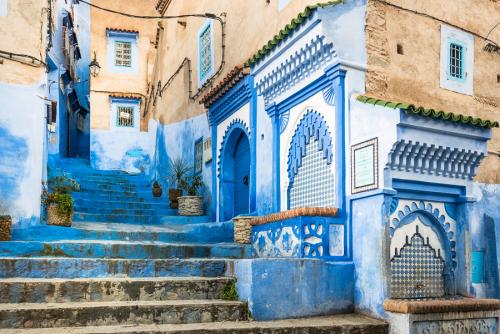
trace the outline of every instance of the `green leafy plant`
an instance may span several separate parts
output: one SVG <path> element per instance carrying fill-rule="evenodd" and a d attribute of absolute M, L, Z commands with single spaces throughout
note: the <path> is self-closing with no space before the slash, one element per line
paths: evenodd
<path fill-rule="evenodd" d="M 188 196 L 195 196 L 199 195 L 199 194 L 198 190 L 204 186 L 204 183 L 201 175 L 199 174 L 191 173 L 185 177 L 180 181 L 181 187 L 184 191 L 185 190 Z"/>
<path fill-rule="evenodd" d="M 178 188 L 178 189 L 182 188 L 182 181 L 190 171 L 190 168 L 188 164 L 183 158 L 178 158 L 169 161 L 169 170 L 168 181 L 171 188 Z"/>
<path fill-rule="evenodd" d="M 58 214 L 62 216 L 70 216 L 73 212 L 73 202 L 72 198 L 71 193 L 76 191 L 80 191 L 80 184 L 76 180 L 69 178 L 65 176 L 57 176 L 49 179 L 48 183 L 42 183 L 42 205 L 46 207 L 52 204 L 57 205 L 58 209 Z M 49 189 L 53 191 L 49 193 Z"/>
<path fill-rule="evenodd" d="M 233 301 L 238 300 L 239 297 L 238 296 L 236 285 L 234 281 L 229 281 L 225 286 L 223 290 L 221 298 L 225 300 Z"/>
<path fill-rule="evenodd" d="M 49 187 L 53 192 L 63 194 L 71 194 L 71 193 L 76 191 L 80 191 L 80 185 L 76 180 L 69 178 L 65 176 L 57 176 L 49 179 L 48 183 Z"/>

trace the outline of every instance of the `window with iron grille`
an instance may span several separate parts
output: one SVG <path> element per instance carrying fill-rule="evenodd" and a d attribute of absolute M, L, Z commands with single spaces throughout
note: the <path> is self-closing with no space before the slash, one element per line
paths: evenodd
<path fill-rule="evenodd" d="M 134 107 L 122 106 L 118 106 L 117 109 L 117 125 L 123 127 L 134 127 Z"/>
<path fill-rule="evenodd" d="M 213 53 L 212 46 L 212 24 L 206 24 L 202 29 L 199 35 L 199 79 L 200 83 L 204 82 L 211 74 L 213 70 Z"/>
<path fill-rule="evenodd" d="M 119 41 L 115 41 L 115 66 L 126 67 L 131 67 L 132 63 L 131 42 Z"/>
<path fill-rule="evenodd" d="M 194 152 L 195 150 L 195 162 L 194 166 L 195 170 L 195 173 L 200 173 L 202 172 L 203 160 L 203 138 L 199 138 L 195 143 Z"/>
<path fill-rule="evenodd" d="M 456 43 L 449 43 L 449 76 L 452 78 L 461 80 L 464 79 L 464 47 Z"/>

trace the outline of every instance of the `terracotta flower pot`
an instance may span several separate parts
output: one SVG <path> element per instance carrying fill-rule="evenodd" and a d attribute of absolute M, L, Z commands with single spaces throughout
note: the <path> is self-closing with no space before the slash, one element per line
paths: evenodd
<path fill-rule="evenodd" d="M 179 208 L 178 207 L 178 199 L 182 194 L 182 190 L 180 189 L 173 188 L 169 188 L 169 192 L 170 208 L 175 209 Z"/>
<path fill-rule="evenodd" d="M 58 205 L 56 204 L 49 204 L 47 208 L 47 223 L 48 225 L 52 225 L 70 227 L 72 224 L 73 219 L 73 215 L 72 213 L 68 215 L 63 215 L 59 214 L 58 209 Z"/>
<path fill-rule="evenodd" d="M 154 197 L 161 197 L 162 193 L 162 188 L 159 186 L 153 186 L 152 191 Z"/>
<path fill-rule="evenodd" d="M 178 198 L 179 208 L 179 215 L 186 216 L 200 216 L 204 214 L 203 203 L 203 196 L 182 196 Z"/>
<path fill-rule="evenodd" d="M 0 241 L 10 241 L 12 237 L 12 220 L 10 216 L 6 215 L 1 215 L 0 218 Z"/>

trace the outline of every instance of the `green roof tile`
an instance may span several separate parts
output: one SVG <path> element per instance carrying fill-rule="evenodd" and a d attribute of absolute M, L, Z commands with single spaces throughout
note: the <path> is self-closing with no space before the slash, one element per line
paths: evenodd
<path fill-rule="evenodd" d="M 318 9 L 343 3 L 344 0 L 333 0 L 308 6 L 300 13 L 288 24 L 282 29 L 270 40 L 259 50 L 247 60 L 244 64 L 245 67 L 250 67 L 273 50 L 283 40 L 289 35 L 306 20 Z"/>
<path fill-rule="evenodd" d="M 484 120 L 478 117 L 475 117 L 437 110 L 432 109 L 405 103 L 387 101 L 362 95 L 360 95 L 355 98 L 363 103 L 381 106 L 390 108 L 403 110 L 405 113 L 438 119 L 469 125 L 486 128 L 490 128 L 499 127 L 499 121 Z"/>

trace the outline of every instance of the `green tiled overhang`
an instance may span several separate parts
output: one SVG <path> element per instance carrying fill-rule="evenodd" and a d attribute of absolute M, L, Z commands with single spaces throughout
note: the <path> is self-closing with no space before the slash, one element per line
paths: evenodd
<path fill-rule="evenodd" d="M 315 12 L 318 8 L 322 8 L 339 4 L 343 2 L 343 0 L 333 0 L 308 6 L 300 13 L 288 24 L 277 34 L 270 40 L 258 51 L 245 62 L 244 65 L 246 67 L 250 67 L 272 51 L 283 40 L 295 30 Z"/>
<path fill-rule="evenodd" d="M 355 98 L 363 103 L 381 106 L 394 109 L 400 109 L 409 114 L 418 115 L 463 124 L 486 128 L 490 128 L 499 127 L 499 122 L 490 120 L 484 120 L 480 118 L 447 112 L 440 110 L 436 110 L 413 105 L 413 104 L 389 101 L 368 97 L 369 96 L 360 95 Z"/>

